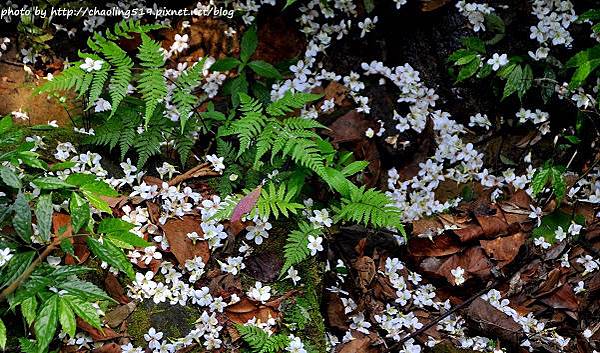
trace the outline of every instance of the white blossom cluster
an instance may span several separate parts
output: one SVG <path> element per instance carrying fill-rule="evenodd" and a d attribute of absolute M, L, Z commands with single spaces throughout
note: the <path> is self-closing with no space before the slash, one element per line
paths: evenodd
<path fill-rule="evenodd" d="M 466 17 L 472 26 L 474 32 L 485 31 L 485 15 L 490 14 L 494 12 L 494 8 L 486 4 L 469 3 L 465 0 L 460 0 L 456 5 L 457 8 L 462 15 Z"/>
<path fill-rule="evenodd" d="M 535 40 L 540 44 L 540 48 L 547 48 L 552 45 L 553 46 L 562 45 L 569 48 L 572 45 L 573 39 L 568 29 L 573 22 L 577 19 L 572 2 L 568 0 L 535 0 L 532 4 L 532 14 L 537 17 L 538 21 L 537 25 L 530 27 L 530 38 Z M 536 52 L 532 57 L 537 60 L 547 57 L 547 49 L 542 49 L 541 53 Z"/>

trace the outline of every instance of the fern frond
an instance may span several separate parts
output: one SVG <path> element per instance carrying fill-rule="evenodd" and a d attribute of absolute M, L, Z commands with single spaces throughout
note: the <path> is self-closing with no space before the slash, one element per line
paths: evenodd
<path fill-rule="evenodd" d="M 198 101 L 198 97 L 192 94 L 193 90 L 200 84 L 202 77 L 202 71 L 205 59 L 202 60 L 189 69 L 180 74 L 175 83 L 175 88 L 173 93 L 172 102 L 176 105 L 180 118 L 181 129 L 183 130 L 187 121 Z"/>
<path fill-rule="evenodd" d="M 311 170 L 320 175 L 324 175 L 325 163 L 324 159 L 316 143 L 312 140 L 301 138 L 289 138 L 285 144 L 282 151 L 284 156 L 290 156 L 294 162 Z"/>
<path fill-rule="evenodd" d="M 112 32 L 109 30 L 106 31 L 106 37 L 112 40 L 116 40 L 121 39 L 118 37 L 130 39 L 133 38 L 129 33 L 147 33 L 153 30 L 164 28 L 167 26 L 156 24 L 141 24 L 141 20 L 135 20 L 132 19 L 128 20 L 124 20 L 115 24 Z"/>
<path fill-rule="evenodd" d="M 140 64 L 145 68 L 140 75 L 137 86 L 144 100 L 146 108 L 145 115 L 146 125 L 148 124 L 159 102 L 164 99 L 167 93 L 166 81 L 163 75 L 163 69 L 158 69 L 164 65 L 165 59 L 159 43 L 153 40 L 147 35 L 142 32 L 142 43 L 139 52 L 137 56 L 140 60 Z"/>
<path fill-rule="evenodd" d="M 304 206 L 298 203 L 292 202 L 292 200 L 295 195 L 294 191 L 289 191 L 284 183 L 280 184 L 278 188 L 271 182 L 268 186 L 262 189 L 260 197 L 257 202 L 255 210 L 261 218 L 269 218 L 273 216 L 277 219 L 281 213 L 284 217 L 289 217 L 290 213 L 295 214 L 298 209 L 304 208 Z"/>
<path fill-rule="evenodd" d="M 213 220 L 219 222 L 223 220 L 231 218 L 233 211 L 237 205 L 242 199 L 245 195 L 238 194 L 234 195 L 228 195 L 225 199 L 221 201 L 218 211 L 214 215 L 209 218 L 209 220 Z"/>
<path fill-rule="evenodd" d="M 283 125 L 293 130 L 304 130 L 316 128 L 323 129 L 329 129 L 317 121 L 313 119 L 307 119 L 300 117 L 291 117 L 283 120 Z"/>
<path fill-rule="evenodd" d="M 299 222 L 299 229 L 292 231 L 288 236 L 284 249 L 284 257 L 285 261 L 280 273 L 281 278 L 288 270 L 291 266 L 295 266 L 308 258 L 310 253 L 308 246 L 308 236 L 311 235 L 315 237 L 320 236 L 323 232 L 307 222 Z"/>
<path fill-rule="evenodd" d="M 111 116 L 116 112 L 121 102 L 127 94 L 129 85 L 132 78 L 132 74 L 133 62 L 126 52 L 115 43 L 102 38 L 97 41 L 98 46 L 101 53 L 108 61 L 114 70 L 109 83 L 109 94 L 111 98 L 111 103 L 112 107 Z"/>
<path fill-rule="evenodd" d="M 175 148 L 180 157 L 181 165 L 185 166 L 189 157 L 190 153 L 195 142 L 192 135 L 186 132 L 178 134 L 175 138 Z"/>
<path fill-rule="evenodd" d="M 86 72 L 80 68 L 81 62 L 75 62 L 68 68 L 62 71 L 62 73 L 54 77 L 53 79 L 46 82 L 35 90 L 35 93 L 38 94 L 49 92 L 56 92 L 72 90 L 79 92 L 79 88 L 82 86 L 85 75 L 86 77 Z"/>
<path fill-rule="evenodd" d="M 341 206 L 335 218 L 378 228 L 389 227 L 398 228 L 402 227 L 400 220 L 401 212 L 393 203 L 389 197 L 381 191 L 374 189 L 367 189 L 364 186 L 360 187 L 353 187 L 350 191 L 350 198 L 343 198 Z"/>
<path fill-rule="evenodd" d="M 272 116 L 283 116 L 290 112 L 303 107 L 305 105 L 310 102 L 320 99 L 322 95 L 308 93 L 304 93 L 300 92 L 292 93 L 289 91 L 284 94 L 284 96 L 276 101 L 271 103 L 267 108 L 267 113 Z"/>
<path fill-rule="evenodd" d="M 275 334 L 270 336 L 265 331 L 258 327 L 253 325 L 244 325 L 236 324 L 236 328 L 245 342 L 246 342 L 254 353 L 276 353 L 282 351 L 285 347 L 289 345 L 289 339 L 286 335 L 280 334 Z"/>
<path fill-rule="evenodd" d="M 89 100 L 88 107 L 91 107 L 98 100 L 104 89 L 105 84 L 108 78 L 108 74 L 110 69 L 110 65 L 108 63 L 104 63 L 101 69 L 94 72 L 93 79 L 89 92 Z"/>
<path fill-rule="evenodd" d="M 155 128 L 148 128 L 141 134 L 136 137 L 133 147 L 138 155 L 137 168 L 141 169 L 143 165 L 147 162 L 149 158 L 160 153 L 160 144 L 163 139 L 160 130 Z"/>
<path fill-rule="evenodd" d="M 240 142 L 240 148 L 237 157 L 238 157 L 248 149 L 255 138 L 261 134 L 267 122 L 266 118 L 262 112 L 262 104 L 257 100 L 252 98 L 245 94 L 240 94 L 240 109 L 243 113 L 242 117 L 232 123 L 230 134 L 236 134 Z"/>

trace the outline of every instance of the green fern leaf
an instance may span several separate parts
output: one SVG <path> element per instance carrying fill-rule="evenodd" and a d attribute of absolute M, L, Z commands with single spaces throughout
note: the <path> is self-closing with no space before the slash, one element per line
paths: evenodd
<path fill-rule="evenodd" d="M 295 266 L 308 258 L 310 253 L 308 247 L 308 236 L 311 235 L 315 237 L 322 235 L 322 231 L 316 228 L 312 225 L 306 222 L 299 222 L 299 229 L 291 232 L 288 236 L 284 249 L 284 257 L 285 261 L 280 273 L 281 278 L 288 270 L 291 266 Z"/>
<path fill-rule="evenodd" d="M 153 40 L 147 35 L 142 32 L 142 43 L 139 52 L 137 56 L 140 60 L 140 64 L 145 68 L 140 75 L 137 86 L 144 100 L 146 107 L 145 115 L 146 125 L 148 124 L 159 102 L 164 99 L 167 93 L 166 81 L 163 75 L 163 69 L 158 69 L 164 66 L 165 59 L 159 43 Z"/>
<path fill-rule="evenodd" d="M 322 95 L 307 93 L 302 93 L 300 92 L 294 93 L 287 91 L 281 99 L 271 103 L 267 108 L 267 113 L 272 116 L 283 116 L 290 112 L 295 110 L 301 108 L 308 103 L 320 99 Z"/>

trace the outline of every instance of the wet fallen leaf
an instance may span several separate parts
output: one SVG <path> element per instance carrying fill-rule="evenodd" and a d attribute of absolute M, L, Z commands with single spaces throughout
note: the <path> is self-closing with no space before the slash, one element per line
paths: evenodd
<path fill-rule="evenodd" d="M 121 304 L 126 304 L 131 301 L 126 295 L 122 286 L 116 277 L 112 273 L 107 273 L 105 280 L 105 289 L 110 296 L 114 299 Z"/>
<path fill-rule="evenodd" d="M 476 298 L 464 311 L 465 317 L 476 326 L 479 332 L 484 332 L 489 335 L 490 333 L 516 346 L 520 340 L 522 332 L 521 326 L 510 317 L 504 313 L 495 308 L 488 302 L 480 298 Z"/>
<path fill-rule="evenodd" d="M 326 310 L 327 316 L 328 325 L 341 331 L 346 331 L 348 328 L 347 320 L 347 316 L 345 312 L 343 304 L 338 294 L 327 291 L 325 299 L 327 304 Z"/>
<path fill-rule="evenodd" d="M 410 254 L 413 256 L 430 256 L 439 257 L 454 254 L 464 249 L 464 246 L 458 241 L 457 237 L 446 233 L 440 235 L 433 238 L 433 240 L 423 237 L 413 237 L 409 238 L 408 246 Z"/>
<path fill-rule="evenodd" d="M 184 264 L 186 260 L 191 259 L 197 256 L 201 257 L 204 263 L 208 262 L 210 255 L 209 249 L 206 241 L 198 241 L 194 244 L 191 239 L 187 235 L 188 233 L 195 232 L 200 235 L 203 234 L 200 227 L 201 219 L 197 216 L 187 215 L 179 219 L 170 219 L 163 225 L 161 227 L 167 238 L 171 251 L 177 259 L 180 264 Z"/>
<path fill-rule="evenodd" d="M 121 353 L 122 351 L 121 346 L 118 344 L 113 342 L 111 343 L 107 343 L 98 348 L 95 349 L 91 352 L 96 353 Z"/>
<path fill-rule="evenodd" d="M 250 212 L 254 208 L 262 190 L 262 185 L 260 185 L 251 192 L 243 198 L 239 202 L 234 209 L 231 218 L 231 222 L 238 222 L 244 214 Z"/>
<path fill-rule="evenodd" d="M 257 280 L 263 282 L 273 282 L 279 275 L 279 273 L 283 265 L 283 260 L 273 252 L 265 251 L 251 256 L 245 260 L 246 266 L 246 272 Z"/>
<path fill-rule="evenodd" d="M 116 332 L 112 329 L 108 327 L 104 327 L 101 331 L 81 319 L 81 318 L 77 317 L 76 320 L 77 327 L 81 329 L 87 333 L 94 341 L 104 341 L 109 340 L 120 337 L 123 335 Z"/>
<path fill-rule="evenodd" d="M 358 286 L 364 291 L 366 291 L 373 279 L 376 274 L 376 267 L 374 262 L 372 258 L 367 256 L 358 257 L 353 264 L 354 269 L 358 272 L 357 273 L 359 281 Z"/>

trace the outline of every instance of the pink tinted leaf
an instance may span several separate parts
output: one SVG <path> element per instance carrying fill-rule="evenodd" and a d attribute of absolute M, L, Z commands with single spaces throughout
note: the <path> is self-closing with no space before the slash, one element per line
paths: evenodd
<path fill-rule="evenodd" d="M 236 222 L 240 220 L 243 215 L 251 211 L 255 206 L 257 202 L 260 195 L 262 189 L 262 185 L 260 185 L 242 199 L 240 201 L 236 206 L 234 210 L 231 218 L 231 222 Z"/>

